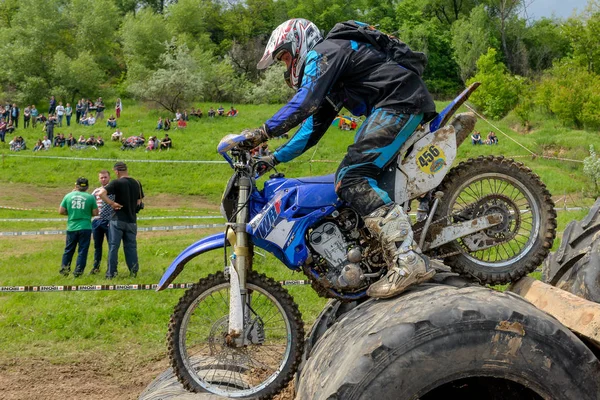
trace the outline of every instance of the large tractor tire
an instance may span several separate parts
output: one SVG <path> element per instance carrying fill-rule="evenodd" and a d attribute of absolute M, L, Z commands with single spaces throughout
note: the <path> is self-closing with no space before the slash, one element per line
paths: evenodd
<path fill-rule="evenodd" d="M 600 236 L 598 232 L 600 228 L 600 198 L 598 198 L 586 217 L 580 221 L 571 221 L 564 231 L 560 247 L 555 253 L 551 253 L 544 263 L 543 268 L 543 278 L 545 282 L 578 296 L 594 302 L 600 303 Z"/>
<path fill-rule="evenodd" d="M 378 399 L 426 399 L 453 398 L 591 400 L 600 398 L 600 361 L 575 335 L 553 318 L 537 309 L 516 294 L 495 292 L 485 287 L 424 284 L 394 299 L 364 302 L 344 315 L 316 342 L 297 382 L 297 399 Z"/>

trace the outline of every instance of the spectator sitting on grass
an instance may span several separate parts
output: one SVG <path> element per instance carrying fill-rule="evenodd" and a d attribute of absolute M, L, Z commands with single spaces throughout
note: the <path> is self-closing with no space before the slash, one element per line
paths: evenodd
<path fill-rule="evenodd" d="M 96 140 L 96 145 L 97 147 L 101 147 L 104 146 L 104 142 L 101 136 L 98 136 Z"/>
<path fill-rule="evenodd" d="M 26 150 L 26 146 L 25 141 L 21 136 L 15 136 L 13 140 L 9 143 L 10 147 L 10 151 L 17 151 Z M 37 141 L 41 143 L 41 139 Z"/>
<path fill-rule="evenodd" d="M 15 129 L 13 120 L 11 119 L 9 119 L 8 124 L 7 124 L 5 129 L 7 134 L 11 134 L 13 133 Z"/>
<path fill-rule="evenodd" d="M 63 134 L 61 133 L 60 133 L 55 137 L 54 142 L 54 147 L 64 147 L 66 140 Z"/>
<path fill-rule="evenodd" d="M 471 136 L 473 146 L 474 145 L 480 144 L 479 145 L 483 144 L 480 133 L 479 131 L 475 131 Z"/>
<path fill-rule="evenodd" d="M 44 150 L 49 150 L 52 145 L 52 143 L 48 138 L 48 136 L 44 136 L 42 142 L 42 143 L 44 146 Z"/>
<path fill-rule="evenodd" d="M 81 125 L 88 126 L 94 125 L 96 121 L 96 119 L 93 114 L 90 113 L 87 117 L 81 119 L 80 122 Z"/>
<path fill-rule="evenodd" d="M 146 147 L 146 151 L 151 151 L 155 149 L 156 149 L 156 144 L 155 137 L 151 136 L 148 141 L 148 143 Z"/>
<path fill-rule="evenodd" d="M 490 145 L 498 144 L 498 139 L 494 131 L 490 131 L 488 134 L 486 142 L 489 146 Z"/>
<path fill-rule="evenodd" d="M 95 146 L 96 144 L 97 143 L 95 138 L 94 135 L 92 135 L 87 139 L 85 144 L 91 146 Z"/>
<path fill-rule="evenodd" d="M 72 134 L 71 132 L 66 140 L 66 145 L 70 147 L 76 144 L 77 143 L 75 139 Z"/>
<path fill-rule="evenodd" d="M 172 146 L 172 142 L 168 134 L 165 134 L 165 137 L 161 140 L 160 145 L 160 150 L 167 149 L 165 150 L 169 150 Z"/>
<path fill-rule="evenodd" d="M 182 119 L 187 122 L 188 120 L 189 122 L 189 115 L 187 111 L 188 110 L 184 110 L 184 112 L 182 114 Z"/>
<path fill-rule="evenodd" d="M 35 119 L 37 123 L 39 123 L 44 124 L 47 120 L 47 119 L 42 112 L 36 119 Z M 35 126 L 34 127 L 35 129 Z"/>
<path fill-rule="evenodd" d="M 237 109 L 236 109 L 232 106 L 228 112 L 227 115 L 228 117 L 232 117 L 237 116 L 238 112 Z"/>
<path fill-rule="evenodd" d="M 162 117 L 159 117 L 156 128 L 154 129 L 158 130 L 162 130 L 163 128 L 163 122 Z"/>
<path fill-rule="evenodd" d="M 177 121 L 177 128 L 182 129 L 186 128 L 187 126 L 187 122 L 182 118 Z"/>
<path fill-rule="evenodd" d="M 111 115 L 107 121 L 107 126 L 112 128 L 116 128 L 117 124 L 116 118 L 112 115 Z"/>
<path fill-rule="evenodd" d="M 166 131 L 170 130 L 171 126 L 171 120 L 170 122 L 169 118 L 165 118 L 164 123 L 164 130 Z"/>
<path fill-rule="evenodd" d="M 224 109 L 222 105 L 221 104 L 217 110 L 218 115 L 220 116 L 224 116 L 225 114 Z"/>
<path fill-rule="evenodd" d="M 208 117 L 212 118 L 213 117 L 214 117 L 216 113 L 212 106 L 211 106 L 208 112 Z"/>
<path fill-rule="evenodd" d="M 86 145 L 86 141 L 87 142 L 84 136 L 82 135 L 81 134 L 78 140 L 77 144 L 82 145 Z"/>
<path fill-rule="evenodd" d="M 121 141 L 123 136 L 123 134 L 117 127 L 117 129 L 111 136 L 111 140 L 114 141 Z"/>
<path fill-rule="evenodd" d="M 120 150 L 134 149 L 143 146 L 145 143 L 145 139 L 141 133 L 140 136 L 131 136 L 127 138 L 127 139 L 123 141 L 123 145 Z"/>
<path fill-rule="evenodd" d="M 44 149 L 44 146 L 41 139 L 37 139 L 39 140 L 36 143 L 36 144 L 33 149 L 33 152 L 36 152 Z"/>

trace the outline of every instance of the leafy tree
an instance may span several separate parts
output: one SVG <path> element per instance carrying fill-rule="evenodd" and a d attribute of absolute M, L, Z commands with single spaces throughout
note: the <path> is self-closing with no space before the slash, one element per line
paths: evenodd
<path fill-rule="evenodd" d="M 495 49 L 490 48 L 487 53 L 481 56 L 477 63 L 477 74 L 466 83 L 481 82 L 481 87 L 470 96 L 471 101 L 485 113 L 493 118 L 500 118 L 507 114 L 517 103 L 519 94 L 523 85 L 521 81 L 511 76 L 508 72 L 506 66 L 497 60 L 497 53 Z"/>
<path fill-rule="evenodd" d="M 146 8 L 135 14 L 129 14 L 125 17 L 121 31 L 121 35 L 123 43 L 123 50 L 128 68 L 135 64 L 140 65 L 133 68 L 141 69 L 156 70 L 161 61 L 161 55 L 166 51 L 165 44 L 171 39 L 171 35 L 168 30 L 164 21 L 164 16 L 154 13 L 150 8 Z"/>
<path fill-rule="evenodd" d="M 244 77 L 236 74 L 230 59 L 227 57 L 221 62 L 216 62 L 209 58 L 205 58 L 201 64 L 201 69 L 206 75 L 206 83 L 203 91 L 205 99 L 206 98 L 221 102 L 226 101 L 226 102 L 239 103 L 243 101 L 248 89 L 248 82 Z"/>
<path fill-rule="evenodd" d="M 285 67 L 281 65 L 277 64 L 269 67 L 260 81 L 249 90 L 244 100 L 249 103 L 258 104 L 274 104 L 287 102 L 294 94 L 294 90 L 288 87 L 284 84 L 283 75 L 285 71 Z"/>
<path fill-rule="evenodd" d="M 12 21 L 19 8 L 19 0 L 4 0 L 0 2 L 0 24 L 6 27 L 11 28 Z"/>
<path fill-rule="evenodd" d="M 588 70 L 596 73 L 600 73 L 600 9 L 592 3 L 583 14 L 578 18 L 570 18 L 565 25 L 564 29 L 568 38 L 570 39 L 574 58 L 581 62 Z"/>
<path fill-rule="evenodd" d="M 98 93 L 100 85 L 106 78 L 102 70 L 95 61 L 93 55 L 88 51 L 84 51 L 79 54 L 76 59 L 72 59 L 62 52 L 58 52 L 55 57 L 51 72 L 54 85 L 53 90 L 58 99 L 63 99 L 67 102 L 73 103 L 78 98 L 83 96 L 90 97 Z"/>
<path fill-rule="evenodd" d="M 475 73 L 477 60 L 491 47 L 497 47 L 498 43 L 495 39 L 490 29 L 492 23 L 484 6 L 479 6 L 473 9 L 468 19 L 462 18 L 456 21 L 452 26 L 452 46 L 454 50 L 454 57 L 459 67 L 461 79 L 466 82 Z"/>
<path fill-rule="evenodd" d="M 451 38 L 447 33 L 447 27 L 442 24 L 435 18 L 426 16 L 416 2 L 406 1 L 398 4 L 397 13 L 405 16 L 402 20 L 399 31 L 400 38 L 408 44 L 414 50 L 424 52 L 429 59 L 424 74 L 424 79 L 430 92 L 439 97 L 448 97 L 454 95 L 462 85 L 457 64 L 453 57 L 451 42 Z"/>
<path fill-rule="evenodd" d="M 462 17 L 468 17 L 470 14 L 473 8 L 482 3 L 482 1 L 474 0 L 419 0 L 422 8 L 425 15 L 436 18 L 443 25 L 449 26 Z"/>
<path fill-rule="evenodd" d="M 12 18 L 11 27 L 3 30 L 3 41 L 0 45 L 3 56 L 3 63 L 2 67 L 6 80 L 0 83 L 6 90 L 9 86 L 18 98 L 24 98 L 29 96 L 25 91 L 27 87 L 35 87 L 36 93 L 43 88 L 38 85 L 43 82 L 46 91 L 53 86 L 52 78 L 49 72 L 52 66 L 55 53 L 73 47 L 73 40 L 69 32 L 70 22 L 63 11 L 62 0 L 51 0 L 40 2 L 33 0 L 21 0 L 17 11 Z"/>
<path fill-rule="evenodd" d="M 561 25 L 558 21 L 546 18 L 534 21 L 526 31 L 523 40 L 527 49 L 529 68 L 538 73 L 552 66 L 552 62 L 565 56 L 570 52 L 570 45 L 569 38 L 562 32 Z"/>
<path fill-rule="evenodd" d="M 402 16 L 402 14 L 398 14 L 396 11 L 397 2 L 393 0 L 358 0 L 357 3 L 358 14 L 357 18 L 360 20 L 375 26 L 382 31 L 394 34 L 399 24 L 397 16 Z"/>
<path fill-rule="evenodd" d="M 94 56 L 94 60 L 103 70 L 112 72 L 112 74 L 117 74 L 118 67 L 118 63 L 121 53 L 121 48 L 118 42 L 118 32 L 122 19 L 117 8 L 112 0 L 95 0 L 92 2 L 85 0 L 72 0 L 70 14 L 76 28 L 75 33 L 75 44 L 77 51 L 83 51 L 88 52 Z"/>
<path fill-rule="evenodd" d="M 129 85 L 129 89 L 139 100 L 154 102 L 169 111 L 175 113 L 177 109 L 185 108 L 187 104 L 196 99 L 201 92 L 205 83 L 202 72 L 199 70 L 197 62 L 191 55 L 187 46 L 168 46 L 168 50 L 163 54 L 159 58 L 161 65 L 157 70 L 147 76 L 146 79 L 141 79 Z"/>
<path fill-rule="evenodd" d="M 586 67 L 582 66 L 575 60 L 564 59 L 558 62 L 549 70 L 545 73 L 538 90 L 537 98 L 540 104 L 548 109 L 565 125 L 581 129 L 586 125 L 591 126 L 597 125 L 593 116 L 598 110 L 593 110 L 593 106 L 597 101 L 597 97 L 600 92 L 600 77 L 587 71 Z M 582 110 L 586 110 L 585 117 Z"/>
<path fill-rule="evenodd" d="M 513 29 L 523 22 L 518 17 L 519 12 L 522 10 L 523 4 L 522 0 L 488 0 L 487 8 L 490 16 L 497 26 L 500 38 L 501 48 L 509 70 L 514 73 L 518 71 L 521 64 L 519 58 L 519 52 L 520 38 L 516 38 L 511 45 L 511 28 Z"/>
<path fill-rule="evenodd" d="M 289 9 L 288 15 L 293 18 L 300 17 L 305 18 L 313 22 L 323 31 L 328 32 L 338 22 L 342 20 L 357 19 L 360 15 L 359 11 L 355 8 L 355 4 L 351 1 L 341 0 L 287 0 L 287 6 Z M 371 23 L 373 21 L 364 21 Z"/>
<path fill-rule="evenodd" d="M 189 38 L 188 47 L 193 48 L 193 41 L 201 39 L 205 35 L 211 36 L 215 31 L 222 31 L 222 8 L 219 3 L 209 0 L 181 0 L 168 6 L 166 14 L 167 18 L 166 21 L 172 34 L 178 36 L 185 35 Z"/>
<path fill-rule="evenodd" d="M 245 76 L 248 79 L 252 81 L 257 81 L 259 74 L 256 65 L 263 55 L 265 46 L 262 39 L 260 37 L 256 37 L 243 44 L 234 42 L 228 54 L 228 58 L 236 73 L 236 74 Z"/>

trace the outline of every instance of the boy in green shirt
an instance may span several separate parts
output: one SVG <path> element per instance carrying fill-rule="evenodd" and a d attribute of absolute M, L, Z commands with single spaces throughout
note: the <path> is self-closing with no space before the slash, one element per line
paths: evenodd
<path fill-rule="evenodd" d="M 92 230 L 92 225 L 91 221 L 92 217 L 98 215 L 98 209 L 95 197 L 86 192 L 89 186 L 87 178 L 81 177 L 76 180 L 75 189 L 64 197 L 59 208 L 59 214 L 68 216 L 66 242 L 65 250 L 62 259 L 62 265 L 60 271 L 63 276 L 68 276 L 70 272 L 70 265 L 77 246 L 78 248 L 78 255 L 75 269 L 73 273 L 74 277 L 80 277 L 85 268 Z"/>

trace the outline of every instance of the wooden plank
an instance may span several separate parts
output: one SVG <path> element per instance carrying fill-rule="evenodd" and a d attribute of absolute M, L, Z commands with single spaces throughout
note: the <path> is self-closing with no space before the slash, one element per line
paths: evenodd
<path fill-rule="evenodd" d="M 546 312 L 554 317 L 571 330 L 585 337 L 600 347 L 600 304 L 583 299 L 568 292 L 537 280 L 530 277 L 525 277 L 512 285 L 508 290 L 521 296 L 526 299 L 538 308 Z"/>

